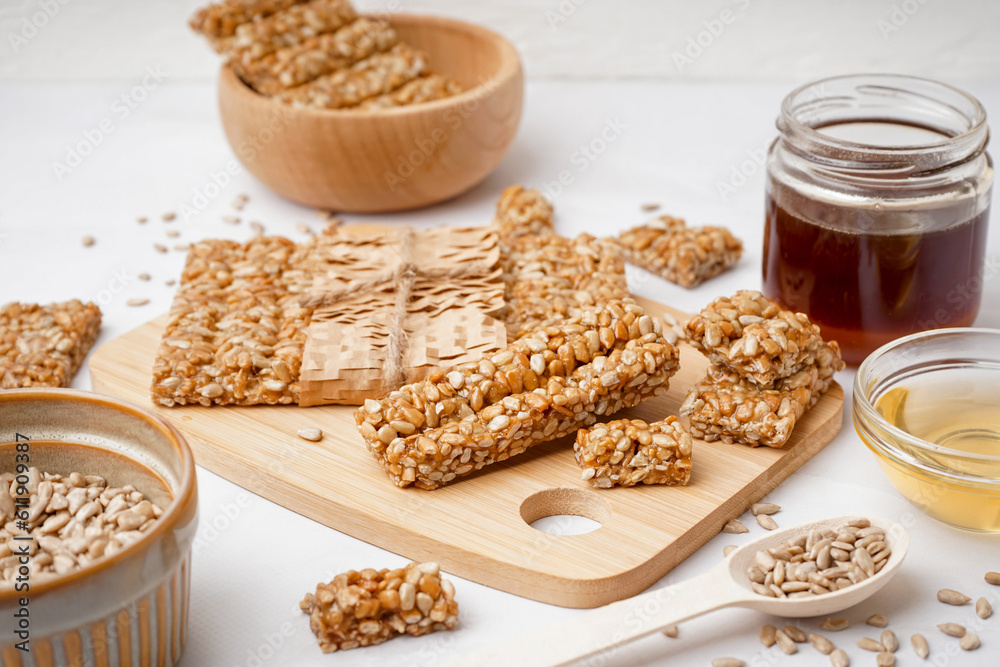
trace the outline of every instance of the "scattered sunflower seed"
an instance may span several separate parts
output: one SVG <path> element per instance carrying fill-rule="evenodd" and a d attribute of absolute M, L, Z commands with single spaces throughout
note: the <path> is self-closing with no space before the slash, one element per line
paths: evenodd
<path fill-rule="evenodd" d="M 174 250 L 177 251 L 186 252 L 191 249 L 191 245 L 189 244 L 178 244 L 174 246 Z"/>
<path fill-rule="evenodd" d="M 263 224 L 257 221 L 253 221 L 249 223 L 249 225 L 256 235 L 261 236 L 265 233 L 265 228 Z"/>
<path fill-rule="evenodd" d="M 770 515 L 776 513 L 781 510 L 781 506 L 771 503 L 761 502 L 763 503 L 756 503 L 751 506 L 751 512 L 755 515 Z"/>
<path fill-rule="evenodd" d="M 160 243 L 154 243 L 153 246 L 157 251 L 163 253 L 167 253 L 168 251 L 168 247 Z"/>
<path fill-rule="evenodd" d="M 321 440 L 323 436 L 322 430 L 314 427 L 308 427 L 297 430 L 297 434 L 299 437 L 309 441 L 317 442 Z"/>
<path fill-rule="evenodd" d="M 1000 573 L 990 571 L 985 574 L 985 581 L 992 585 L 1000 586 Z"/>
<path fill-rule="evenodd" d="M 137 218 L 137 222 L 140 224 L 144 224 L 148 221 L 147 217 L 142 216 Z"/>
<path fill-rule="evenodd" d="M 898 638 L 893 631 L 887 629 L 882 632 L 880 637 L 881 645 L 887 652 L 894 653 L 898 650 L 899 646 Z"/>
<path fill-rule="evenodd" d="M 878 653 L 883 651 L 883 647 L 880 642 L 868 637 L 863 637 L 862 639 L 857 641 L 855 645 L 864 650 Z"/>
<path fill-rule="evenodd" d="M 762 644 L 767 648 L 769 648 L 775 644 L 776 640 L 776 627 L 767 623 L 760 629 L 759 638 Z"/>
<path fill-rule="evenodd" d="M 163 221 L 168 222 L 172 221 L 176 219 L 176 214 L 173 212 L 167 212 L 162 215 L 162 217 Z"/>
<path fill-rule="evenodd" d="M 840 617 L 828 617 L 822 622 L 820 627 L 825 630 L 837 632 L 845 629 L 849 626 L 849 622 L 846 618 Z"/>
<path fill-rule="evenodd" d="M 885 628 L 888 624 L 888 620 L 886 616 L 882 614 L 874 614 L 865 620 L 867 625 L 879 628 Z"/>
<path fill-rule="evenodd" d="M 849 667 L 850 661 L 846 652 L 841 649 L 835 649 L 830 655 L 830 661 L 833 667 Z"/>
<path fill-rule="evenodd" d="M 296 230 L 303 234 L 312 234 L 311 228 L 307 225 L 303 223 L 296 223 Z"/>
<path fill-rule="evenodd" d="M 742 660 L 736 658 L 726 657 L 724 658 L 719 658 L 712 660 L 712 667 L 745 667 L 746 663 Z"/>
<path fill-rule="evenodd" d="M 980 647 L 980 640 L 977 634 L 970 632 L 961 638 L 958 645 L 964 650 L 969 651 L 974 650 Z"/>
<path fill-rule="evenodd" d="M 165 285 L 169 287 L 175 285 L 177 280 L 173 279 L 168 279 L 170 280 L 165 281 Z"/>
<path fill-rule="evenodd" d="M 944 623 L 937 626 L 943 633 L 953 637 L 960 638 L 966 635 L 967 631 L 965 627 L 959 624 L 953 623 Z"/>
<path fill-rule="evenodd" d="M 942 589 L 937 592 L 937 599 L 943 603 L 955 606 L 959 606 L 967 604 L 972 599 L 967 596 L 957 591 L 950 589 Z"/>
<path fill-rule="evenodd" d="M 672 638 L 678 638 L 678 625 L 672 625 L 661 632 L 666 636 Z"/>
<path fill-rule="evenodd" d="M 231 224 L 239 224 L 241 220 L 240 217 L 231 215 L 226 215 L 221 217 L 222 221 Z"/>
<path fill-rule="evenodd" d="M 723 550 L 723 553 L 724 557 L 727 557 L 734 551 L 738 548 L 736 545 L 726 545 Z"/>
<path fill-rule="evenodd" d="M 748 533 L 749 531 L 739 519 L 732 519 L 726 523 L 722 530 L 726 533 L 737 534 Z"/>
<path fill-rule="evenodd" d="M 992 607 L 985 597 L 981 597 L 976 602 L 976 612 L 980 619 L 986 619 L 992 616 L 993 611 Z"/>
<path fill-rule="evenodd" d="M 814 633 L 809 633 L 808 637 L 810 642 L 815 649 L 824 655 L 828 655 L 832 653 L 835 647 L 831 641 L 822 635 Z"/>
<path fill-rule="evenodd" d="M 646 212 L 650 212 L 658 210 L 661 208 L 661 205 L 657 203 L 644 203 L 640 207 L 642 211 Z"/>
<path fill-rule="evenodd" d="M 784 633 L 796 643 L 803 643 L 807 641 L 807 636 L 802 630 L 792 625 L 785 625 L 783 628 Z"/>
<path fill-rule="evenodd" d="M 145 298 L 131 298 L 126 301 L 126 305 L 134 307 L 143 306 L 149 303 L 149 299 Z"/>
<path fill-rule="evenodd" d="M 152 279 L 149 273 L 142 273 L 138 274 L 137 278 L 144 281 L 148 281 Z"/>
<path fill-rule="evenodd" d="M 90 235 L 85 235 L 81 241 L 84 247 L 89 247 L 95 245 L 95 238 Z"/>
<path fill-rule="evenodd" d="M 929 656 L 929 646 L 927 640 L 923 635 L 918 633 L 911 636 L 911 642 L 914 651 L 920 658 L 925 659 Z"/>
<path fill-rule="evenodd" d="M 880 652 L 876 657 L 876 663 L 877 667 L 894 667 L 895 663 L 895 657 L 893 653 L 889 652 Z"/>
<path fill-rule="evenodd" d="M 767 530 L 771 531 L 777 529 L 777 525 L 773 518 L 766 514 L 759 514 L 755 517 L 759 525 Z"/>
<path fill-rule="evenodd" d="M 172 229 L 167 231 L 166 232 L 166 236 L 170 238 L 175 238 L 180 236 L 180 232 L 178 230 Z"/>
<path fill-rule="evenodd" d="M 797 653 L 798 649 L 794 641 L 782 630 L 776 630 L 775 637 L 776 642 L 780 649 L 787 655 L 791 655 Z"/>

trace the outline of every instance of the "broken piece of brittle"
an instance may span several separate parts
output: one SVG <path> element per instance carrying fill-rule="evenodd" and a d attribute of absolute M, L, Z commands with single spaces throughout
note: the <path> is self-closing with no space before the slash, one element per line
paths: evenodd
<path fill-rule="evenodd" d="M 757 291 L 743 290 L 730 297 L 719 297 L 686 323 L 685 330 L 692 346 L 704 353 L 712 363 L 731 370 L 761 386 L 769 385 L 781 378 L 788 377 L 816 362 L 824 347 L 829 345 L 841 367 L 839 347 L 836 342 L 825 343 L 821 337 L 819 327 L 804 314 L 783 309 Z"/>
<path fill-rule="evenodd" d="M 788 441 L 797 422 L 808 409 L 812 407 L 829 388 L 833 381 L 833 373 L 840 368 L 839 357 L 830 345 L 825 345 L 819 354 L 819 361 L 786 378 L 779 379 L 771 386 L 761 387 L 730 370 L 714 365 L 710 367 L 704 379 L 692 387 L 680 409 L 680 414 L 688 417 L 692 435 L 710 442 L 719 439 L 728 444 L 736 442 L 755 447 L 762 445 L 779 449 Z"/>
<path fill-rule="evenodd" d="M 732 267 L 739 259 L 742 253 L 742 242 L 723 227 L 687 227 L 684 220 L 669 216 L 664 216 L 651 222 L 622 232 L 617 238 L 618 243 L 623 247 L 627 261 L 686 288 L 692 288 Z"/>
<path fill-rule="evenodd" d="M 417 636 L 440 630 L 453 629 L 458 622 L 458 607 L 453 584 L 441 577 L 440 568 L 436 563 L 412 563 L 403 568 L 394 569 L 351 571 L 337 575 L 330 583 L 318 585 L 314 594 L 309 592 L 300 603 L 300 608 L 310 616 L 310 626 L 324 653 L 375 645 L 404 634 Z"/>
<path fill-rule="evenodd" d="M 0 389 L 31 387 L 68 387 L 96 339 L 101 323 L 101 312 L 97 305 L 75 300 L 47 305 L 10 303 L 0 308 Z"/>
<path fill-rule="evenodd" d="M 590 428 L 578 430 L 574 447 L 576 462 L 583 468 L 582 479 L 599 488 L 609 488 L 615 485 L 626 487 L 638 484 L 686 485 L 690 479 L 692 463 L 692 439 L 674 415 L 664 420 L 647 424 L 641 420 L 618 420 L 597 424 Z"/>

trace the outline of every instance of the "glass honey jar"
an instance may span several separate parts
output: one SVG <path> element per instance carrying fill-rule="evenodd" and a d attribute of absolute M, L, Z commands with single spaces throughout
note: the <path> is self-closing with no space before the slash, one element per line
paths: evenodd
<path fill-rule="evenodd" d="M 784 99 L 777 123 L 779 135 L 770 148 L 767 160 L 766 213 L 763 257 L 763 287 L 765 294 L 790 309 L 807 313 L 821 328 L 825 339 L 839 341 L 845 361 L 856 365 L 877 348 L 901 336 L 929 329 L 972 325 L 980 308 L 993 167 L 986 149 L 989 133 L 985 111 L 976 98 L 951 86 L 917 77 L 873 74 L 834 77 L 799 87 Z"/>

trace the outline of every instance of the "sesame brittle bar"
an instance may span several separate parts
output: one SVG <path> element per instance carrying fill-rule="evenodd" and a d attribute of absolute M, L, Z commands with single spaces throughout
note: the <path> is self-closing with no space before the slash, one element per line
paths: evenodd
<path fill-rule="evenodd" d="M 504 190 L 497 204 L 494 224 L 502 245 L 508 248 L 522 236 L 538 236 L 554 234 L 553 218 L 554 212 L 552 204 L 535 189 L 527 189 L 518 185 L 511 185 Z"/>
<path fill-rule="evenodd" d="M 423 103 L 454 96 L 463 90 L 460 84 L 449 78 L 439 74 L 430 74 L 413 80 L 393 91 L 385 94 L 370 98 L 361 103 L 357 108 L 367 110 L 384 109 Z"/>
<path fill-rule="evenodd" d="M 661 323 L 632 302 L 613 300 L 601 308 L 591 309 L 556 326 L 546 327 L 518 340 L 488 358 L 434 373 L 425 381 L 409 384 L 379 400 L 368 400 L 354 415 L 367 447 L 396 485 L 433 489 L 490 464 L 515 456 L 533 445 L 562 437 L 594 422 L 598 416 L 608 415 L 666 391 L 669 379 L 678 369 L 679 351 L 661 335 Z"/>
<path fill-rule="evenodd" d="M 582 479 L 599 488 L 609 488 L 615 485 L 627 487 L 640 484 L 686 485 L 691 477 L 692 440 L 674 415 L 664 420 L 648 424 L 640 420 L 615 420 L 577 431 L 574 449 L 576 460 L 583 470 Z"/>
<path fill-rule="evenodd" d="M 265 95 L 275 95 L 286 89 L 301 85 L 319 77 L 352 66 L 374 54 L 386 51 L 399 42 L 397 35 L 387 22 L 366 18 L 360 18 L 334 32 L 307 38 L 297 45 L 280 49 L 260 58 L 233 58 L 230 62 L 237 74 L 254 89 Z"/>
<path fill-rule="evenodd" d="M 742 253 L 742 243 L 723 227 L 687 227 L 683 219 L 665 216 L 651 222 L 622 232 L 617 239 L 624 249 L 627 261 L 686 288 L 692 288 L 732 267 L 739 259 Z"/>
<path fill-rule="evenodd" d="M 68 387 L 98 335 L 101 322 L 101 311 L 95 304 L 72 300 L 65 302 L 46 305 L 10 303 L 0 308 L 0 389 L 31 387 Z"/>
<path fill-rule="evenodd" d="M 320 34 L 336 31 L 358 18 L 358 14 L 348 0 L 314 0 L 300 4 L 295 4 L 283 10 L 266 17 L 239 25 L 227 46 L 228 54 L 231 60 L 247 63 L 285 47 L 292 47 Z"/>
<path fill-rule="evenodd" d="M 311 287 L 312 277 L 301 269 L 310 248 L 279 237 L 258 237 L 246 243 L 214 240 L 199 242 L 192 246 L 153 366 L 152 400 L 167 406 L 191 404 L 212 405 L 297 404 L 299 392 L 298 380 L 307 330 L 314 309 L 299 306 L 300 297 Z"/>
<path fill-rule="evenodd" d="M 790 437 L 797 421 L 829 388 L 833 381 L 833 373 L 843 367 L 838 351 L 829 345 L 824 345 L 819 352 L 817 361 L 789 377 L 780 379 L 769 387 L 761 387 L 733 372 L 716 366 L 710 367 L 704 380 L 692 387 L 680 409 L 681 414 L 688 417 L 692 434 L 708 441 L 719 439 L 727 443 L 737 442 L 754 447 L 762 445 L 777 448 L 783 447 Z"/>
<path fill-rule="evenodd" d="M 423 53 L 404 44 L 398 44 L 389 51 L 375 54 L 350 68 L 319 77 L 303 85 L 286 90 L 275 97 L 278 101 L 300 107 L 307 106 L 336 109 L 356 106 L 366 99 L 391 92 L 406 83 L 427 74 L 427 59 Z"/>
<path fill-rule="evenodd" d="M 350 571 L 338 575 L 328 584 L 319 583 L 314 594 L 307 594 L 299 606 L 310 618 L 310 626 L 324 653 L 375 645 L 404 634 L 418 636 L 441 630 L 452 630 L 458 622 L 458 605 L 454 600 L 455 591 L 451 582 L 442 578 L 437 563 L 412 563 L 400 569 Z"/>
<path fill-rule="evenodd" d="M 279 12 L 303 1 L 304 0 L 227 0 L 200 9 L 195 13 L 189 22 L 190 27 L 196 32 L 205 36 L 217 52 L 223 52 L 228 39 L 235 35 L 238 26 Z"/>
<path fill-rule="evenodd" d="M 744 290 L 731 297 L 719 297 L 684 325 L 691 345 L 705 354 L 712 363 L 732 370 L 760 385 L 769 385 L 781 378 L 787 377 L 815 363 L 824 345 L 819 328 L 804 314 L 785 310 L 756 291 Z M 834 341 L 833 346 L 839 360 L 839 347 Z"/>

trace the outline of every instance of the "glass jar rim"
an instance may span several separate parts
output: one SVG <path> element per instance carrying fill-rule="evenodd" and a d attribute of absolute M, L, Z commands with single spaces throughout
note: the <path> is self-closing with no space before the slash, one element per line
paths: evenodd
<path fill-rule="evenodd" d="M 855 423 L 860 419 L 865 427 L 869 424 L 874 424 L 897 440 L 915 449 L 940 454 L 957 454 L 967 460 L 993 463 L 1000 462 L 1000 455 L 981 454 L 957 450 L 926 441 L 905 431 L 889 421 L 875 408 L 869 390 L 877 378 L 871 377 L 876 362 L 898 352 L 900 348 L 918 340 L 957 334 L 975 336 L 986 336 L 1000 339 L 1000 330 L 977 327 L 928 330 L 902 337 L 884 345 L 872 353 L 858 368 L 855 378 L 853 396 Z M 993 485 L 1000 484 L 1000 478 L 986 477 L 929 464 L 909 454 L 897 445 L 880 437 L 876 443 L 870 444 L 900 462 L 929 474 L 961 481 L 967 483 Z"/>
<path fill-rule="evenodd" d="M 829 168 L 886 172 L 885 176 L 903 178 L 936 172 L 975 159 L 985 152 L 989 137 L 986 111 L 977 98 L 956 87 L 929 79 L 907 75 L 877 73 L 840 75 L 807 83 L 795 89 L 784 98 L 776 125 L 791 150 L 800 156 Z M 809 122 L 811 115 L 821 119 L 825 115 L 836 117 L 837 113 L 847 114 L 841 122 L 879 121 L 923 127 L 942 134 L 942 141 L 907 145 L 880 145 L 848 140 L 821 132 L 818 128 L 835 123 L 829 122 Z M 875 118 L 862 102 L 882 104 L 878 108 L 884 115 Z"/>

